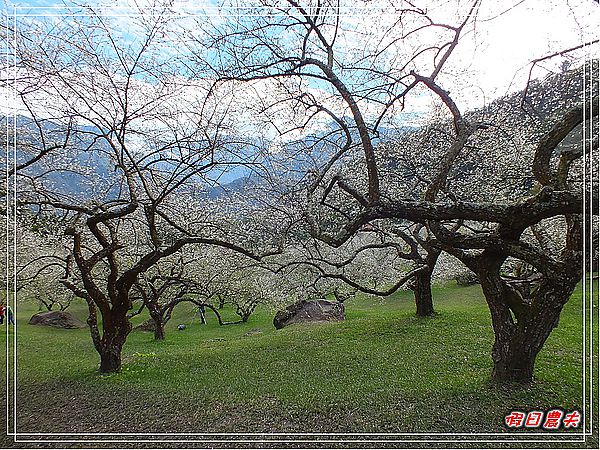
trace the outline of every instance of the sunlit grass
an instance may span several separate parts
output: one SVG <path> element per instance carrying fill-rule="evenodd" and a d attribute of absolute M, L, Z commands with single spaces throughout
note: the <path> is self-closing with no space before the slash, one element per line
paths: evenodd
<path fill-rule="evenodd" d="M 57 396 L 62 391 L 103 398 L 132 396 L 124 403 L 119 400 L 114 408 L 139 408 L 138 403 L 153 397 L 162 405 L 160 424 L 146 411 L 147 427 L 192 427 L 195 420 L 205 421 L 216 430 L 259 430 L 265 427 L 283 430 L 360 431 L 503 431 L 503 417 L 510 410 L 547 409 L 557 407 L 569 410 L 582 408 L 582 297 L 579 289 L 566 306 L 560 321 L 537 360 L 534 383 L 528 388 L 511 389 L 499 388 L 489 383 L 493 337 L 489 314 L 479 286 L 463 288 L 448 286 L 434 289 L 437 315 L 426 320 L 415 317 L 411 294 L 403 292 L 385 300 L 361 297 L 347 302 L 347 321 L 336 323 L 291 326 L 277 331 L 272 324 L 273 311 L 262 308 L 245 324 L 219 327 L 214 317 L 208 312 L 208 325 L 201 325 L 190 305 L 181 305 L 167 326 L 166 342 L 154 342 L 152 333 L 132 332 L 123 353 L 123 372 L 106 377 L 97 374 L 98 359 L 87 330 L 59 330 L 27 325 L 28 318 L 37 310 L 36 305 L 24 303 L 18 307 L 18 381 L 26 405 L 31 391 L 51 385 Z M 74 304 L 69 311 L 85 320 L 84 304 Z M 179 422 L 180 414 L 188 414 L 192 422 Z M 176 329 L 179 323 L 187 324 L 184 332 Z M 146 317 L 136 317 L 135 322 L 140 323 Z"/>

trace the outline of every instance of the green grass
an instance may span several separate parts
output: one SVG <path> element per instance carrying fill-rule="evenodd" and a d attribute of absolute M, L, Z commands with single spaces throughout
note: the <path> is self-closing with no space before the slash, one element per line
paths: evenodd
<path fill-rule="evenodd" d="M 362 297 L 347 302 L 347 320 L 339 323 L 296 325 L 276 331 L 272 325 L 273 310 L 259 309 L 247 324 L 220 327 L 209 311 L 207 325 L 200 325 L 189 305 L 181 305 L 167 326 L 167 341 L 155 342 L 151 333 L 132 332 L 124 349 L 123 373 L 104 377 L 95 373 L 99 362 L 87 330 L 59 330 L 27 325 L 27 320 L 38 308 L 29 304 L 18 305 L 18 368 L 19 422 L 23 428 L 38 431 L 58 429 L 106 431 L 127 430 L 132 426 L 147 431 L 216 431 L 427 432 L 504 432 L 503 417 L 508 411 L 559 408 L 570 410 L 582 408 L 582 298 L 580 288 L 566 305 L 560 321 L 537 360 L 534 384 L 525 388 L 502 388 L 489 383 L 493 337 L 489 314 L 479 286 L 463 288 L 451 285 L 434 289 L 437 316 L 426 319 L 415 318 L 411 293 L 403 292 L 384 300 Z M 85 305 L 75 303 L 69 311 L 85 320 Z M 48 400 L 48 406 L 35 401 L 42 391 Z M 186 331 L 176 331 L 179 322 L 188 325 Z M 56 411 L 63 404 L 67 412 Z M 146 317 L 136 317 L 137 324 Z"/>

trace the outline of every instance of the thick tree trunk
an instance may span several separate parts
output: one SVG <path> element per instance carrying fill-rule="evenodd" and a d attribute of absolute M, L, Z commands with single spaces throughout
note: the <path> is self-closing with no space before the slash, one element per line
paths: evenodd
<path fill-rule="evenodd" d="M 154 322 L 154 339 L 158 341 L 165 340 L 165 323 L 166 321 L 164 316 L 157 304 L 153 302 L 148 302 L 147 307 L 151 317 Z"/>
<path fill-rule="evenodd" d="M 528 383 L 532 381 L 535 359 L 543 342 L 533 342 L 531 337 L 527 335 L 526 330 L 521 326 L 514 323 L 512 317 L 501 316 L 492 314 L 492 320 L 495 333 L 495 339 L 492 350 L 493 369 L 492 372 L 492 380 L 500 383 L 509 382 L 517 382 Z"/>
<path fill-rule="evenodd" d="M 564 306 L 572 294 L 579 280 L 578 277 L 567 275 L 562 278 L 558 278 L 554 280 L 544 280 L 537 289 L 532 299 L 532 306 L 526 319 L 523 323 L 519 323 L 508 346 L 509 352 L 505 354 L 500 352 L 499 357 L 494 366 L 493 379 L 500 381 L 531 381 L 536 357 L 554 328 L 558 325 L 561 312 Z"/>
<path fill-rule="evenodd" d="M 514 338 L 507 342 L 496 339 L 493 350 L 493 359 L 494 365 L 492 373 L 492 380 L 501 383 L 513 382 L 524 383 L 528 383 L 532 381 L 535 361 L 539 349 L 534 352 L 534 348 L 541 348 L 542 342 L 524 342 L 522 347 L 516 338 L 519 333 L 515 333 Z"/>
<path fill-rule="evenodd" d="M 431 286 L 432 272 L 430 269 L 417 274 L 413 285 L 413 289 L 416 307 L 416 315 L 420 317 L 425 317 L 433 315 L 434 312 Z"/>
<path fill-rule="evenodd" d="M 121 368 L 121 354 L 122 346 L 114 345 L 113 346 L 109 346 L 100 353 L 101 360 L 99 372 L 103 373 L 118 373 Z"/>
<path fill-rule="evenodd" d="M 154 340 L 161 341 L 165 340 L 165 335 L 164 324 L 162 320 L 157 321 L 155 320 Z"/>
<path fill-rule="evenodd" d="M 480 271 L 479 275 L 483 291 L 490 309 L 495 336 L 495 340 L 492 351 L 493 366 L 492 379 L 497 382 L 514 382 L 527 383 L 532 382 L 536 358 L 553 329 L 557 326 L 561 312 L 577 284 L 578 279 L 570 276 L 554 280 L 543 279 L 531 298 L 521 298 L 519 293 L 512 288 L 495 273 L 491 271 L 486 273 Z"/>
<path fill-rule="evenodd" d="M 100 344 L 97 348 L 101 358 L 100 373 L 115 373 L 120 371 L 121 367 L 122 348 L 132 328 L 131 324 L 126 316 L 126 310 L 116 315 L 114 310 L 110 312 L 112 317 L 106 317 L 103 313 L 103 335 Z"/>
<path fill-rule="evenodd" d="M 119 372 L 121 368 L 122 348 L 125 342 L 128 332 L 125 334 L 118 329 L 116 333 L 105 334 L 103 338 L 103 342 L 99 352 L 101 360 L 99 371 L 102 373 L 115 373 Z M 129 330 L 132 328 L 129 325 Z"/>
<path fill-rule="evenodd" d="M 427 269 L 417 274 L 413 284 L 413 289 L 416 307 L 416 315 L 420 317 L 425 317 L 433 315 L 434 311 L 431 286 L 432 276 L 434 270 L 441 251 L 436 249 L 427 249 L 427 255 L 424 261 L 427 265 Z"/>

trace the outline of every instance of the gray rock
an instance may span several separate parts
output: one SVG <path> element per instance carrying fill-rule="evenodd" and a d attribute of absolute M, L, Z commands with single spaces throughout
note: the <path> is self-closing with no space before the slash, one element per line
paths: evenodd
<path fill-rule="evenodd" d="M 456 281 L 458 286 L 464 287 L 474 285 L 479 283 L 479 280 L 476 274 L 470 271 L 464 271 L 456 276 Z"/>
<path fill-rule="evenodd" d="M 273 321 L 275 328 L 280 329 L 288 325 L 295 323 L 305 323 L 329 321 L 341 321 L 345 319 L 345 315 L 344 304 L 340 302 L 321 299 L 315 300 L 302 300 L 287 307 L 286 309 L 278 311 Z"/>
<path fill-rule="evenodd" d="M 85 323 L 76 318 L 70 313 L 63 311 L 49 311 L 35 314 L 30 318 L 29 324 L 34 325 L 49 326 L 59 328 L 69 329 L 86 328 L 87 326 Z"/>
<path fill-rule="evenodd" d="M 150 332 L 154 332 L 156 328 L 156 324 L 154 320 L 151 318 L 134 327 L 134 330 L 139 331 Z"/>

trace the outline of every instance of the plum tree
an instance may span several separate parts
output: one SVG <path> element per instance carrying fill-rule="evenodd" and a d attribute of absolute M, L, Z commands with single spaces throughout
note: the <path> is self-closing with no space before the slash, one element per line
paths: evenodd
<path fill-rule="evenodd" d="M 161 260 L 192 244 L 224 247 L 254 259 L 259 256 L 236 243 L 235 229 L 219 229 L 210 216 L 199 215 L 195 221 L 185 221 L 180 211 L 193 203 L 199 205 L 207 198 L 207 187 L 231 167 L 248 163 L 245 151 L 248 144 L 232 134 L 225 116 L 226 105 L 208 100 L 202 83 L 181 79 L 181 66 L 168 48 L 166 9 L 156 9 L 131 22 L 131 35 L 123 36 L 124 30 L 92 9 L 85 9 L 81 14 L 73 14 L 73 19 L 60 25 L 44 19 L 23 21 L 13 49 L 17 62 L 15 70 L 28 75 L 12 86 L 20 93 L 20 100 L 36 124 L 45 122 L 52 127 L 38 127 L 42 141 L 53 133 L 63 136 L 61 153 L 40 151 L 43 157 L 22 167 L 14 175 L 20 181 L 19 202 L 40 213 L 62 216 L 64 234 L 70 238 L 70 253 L 62 283 L 76 295 L 88 301 L 88 323 L 94 345 L 100 356 L 100 372 L 120 371 L 122 348 L 131 329 L 128 313 L 131 307 L 131 291 L 142 275 Z M 52 166 L 54 158 L 61 158 L 68 152 L 75 155 L 75 166 L 40 171 L 40 163 Z M 76 169 L 81 177 L 76 182 L 65 178 Z M 52 178 L 57 171 L 62 178 Z"/>
<path fill-rule="evenodd" d="M 583 244 L 584 212 L 598 214 L 596 184 L 585 197 L 581 188 L 585 171 L 597 158 L 597 127 L 591 125 L 598 112 L 598 85 L 590 81 L 582 104 L 581 72 L 550 81 L 534 95 L 530 88 L 516 109 L 509 101 L 496 103 L 497 110 L 484 110 L 469 115 L 457 102 L 465 85 L 451 75 L 451 59 L 468 30 L 477 35 L 474 25 L 481 7 L 479 0 L 457 6 L 454 25 L 408 1 L 396 6 L 397 20 L 380 22 L 386 33 L 375 33 L 369 27 L 369 18 L 352 16 L 352 21 L 339 14 L 342 6 L 333 2 L 289 0 L 273 6 L 275 13 L 238 15 L 234 20 L 216 24 L 213 30 L 215 59 L 212 66 L 219 83 L 253 83 L 271 81 L 282 93 L 261 110 L 287 109 L 291 124 L 284 122 L 282 136 L 297 130 L 306 130 L 298 139 L 313 157 L 321 156 L 321 163 L 307 188 L 309 200 L 306 216 L 312 236 L 337 249 L 353 239 L 363 228 L 381 220 L 399 220 L 421 225 L 429 234 L 428 245 L 437 252 L 443 250 L 458 258 L 478 276 L 489 307 L 496 339 L 492 351 L 494 366 L 492 377 L 499 381 L 531 381 L 535 359 L 559 317 L 561 311 L 581 277 Z M 387 189 L 381 168 L 387 162 L 377 147 L 385 123 L 395 123 L 402 117 L 399 113 L 406 105 L 424 95 L 432 99 L 447 118 L 440 123 L 435 113 L 430 119 L 431 128 L 415 151 L 439 150 L 418 194 Z M 510 256 L 534 267 L 539 276 L 534 289 L 525 296 L 502 278 L 502 266 Z M 557 254 L 549 255 L 546 249 L 528 240 L 525 230 L 542 228 L 548 219 L 562 219 L 561 246 Z M 341 172 L 341 161 L 353 150 L 362 152 L 362 174 Z M 582 144 L 573 148 L 561 146 L 562 140 L 571 138 L 578 127 L 588 131 Z M 556 56 L 575 51 L 597 41 L 554 52 Z M 587 62 L 586 73 L 597 73 L 596 63 Z M 311 128 L 328 130 L 305 138 Z M 282 123 L 265 114 L 278 131 Z M 498 179 L 515 177 L 506 184 Z M 564 92 L 562 98 L 547 93 Z"/>

